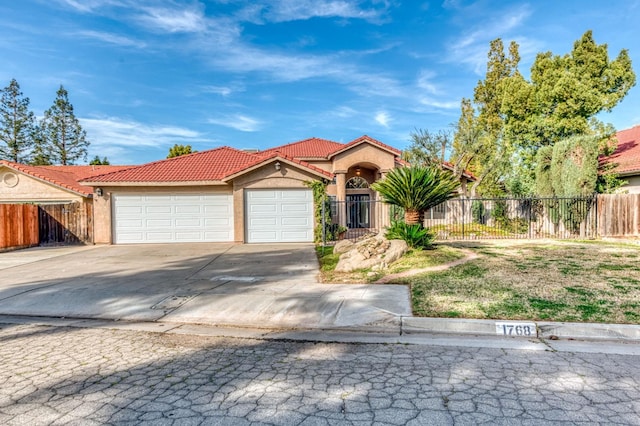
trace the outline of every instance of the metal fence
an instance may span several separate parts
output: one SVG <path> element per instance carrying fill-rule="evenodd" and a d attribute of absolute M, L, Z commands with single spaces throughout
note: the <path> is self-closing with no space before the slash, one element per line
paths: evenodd
<path fill-rule="evenodd" d="M 597 234 L 597 204 L 594 197 L 574 197 L 568 198 L 459 198 L 451 200 L 425 212 L 424 225 L 436 231 L 439 240 L 500 239 L 528 239 L 551 238 L 565 239 L 580 238 L 595 238 Z"/>
<path fill-rule="evenodd" d="M 565 239 L 578 238 L 595 238 L 597 234 L 597 205 L 595 197 L 556 198 L 470 198 L 462 197 L 450 200 L 424 212 L 424 225 L 435 231 L 439 240 L 508 239 L 528 239 L 551 238 Z M 347 201 L 331 201 L 326 204 L 329 211 L 327 222 L 323 224 L 323 243 L 343 239 L 356 240 L 365 236 L 378 233 L 394 221 L 403 219 L 402 209 L 366 197 L 350 196 Z"/>

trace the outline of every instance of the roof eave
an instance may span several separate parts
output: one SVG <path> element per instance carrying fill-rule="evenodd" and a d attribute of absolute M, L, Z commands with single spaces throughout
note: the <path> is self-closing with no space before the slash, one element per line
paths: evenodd
<path fill-rule="evenodd" d="M 399 157 L 401 153 L 397 151 L 375 143 L 367 139 L 363 139 L 352 145 L 346 144 L 348 145 L 340 149 L 329 154 L 327 157 L 329 160 L 339 154 L 349 150 L 358 146 L 364 143 L 366 143 L 377 148 L 387 152 L 391 154 L 395 157 Z"/>
<path fill-rule="evenodd" d="M 172 187 L 181 186 L 227 186 L 226 182 L 219 180 L 205 180 L 201 181 L 121 181 L 117 182 L 99 181 L 84 181 L 80 184 L 86 186 L 99 187 L 101 186 L 106 187 L 120 187 L 143 186 L 148 186 L 152 187 L 157 186 L 174 186 Z"/>
<path fill-rule="evenodd" d="M 314 170 L 316 169 L 308 167 L 306 165 L 297 163 L 286 158 L 279 156 L 274 156 L 267 158 L 261 162 L 227 176 L 223 180 L 224 182 L 228 182 L 238 177 L 251 172 L 260 168 L 268 164 L 278 161 L 287 164 L 296 168 L 304 170 L 308 172 L 316 175 L 324 179 L 324 178 L 329 179 L 334 176 L 330 172 Z"/>

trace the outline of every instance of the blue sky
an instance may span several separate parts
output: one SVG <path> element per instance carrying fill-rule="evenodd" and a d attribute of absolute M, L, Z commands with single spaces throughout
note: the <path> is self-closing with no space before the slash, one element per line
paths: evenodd
<path fill-rule="evenodd" d="M 610 57 L 615 57 L 622 48 L 628 48 L 636 73 L 640 75 L 640 0 L 540 0 L 528 2 L 443 0 L 436 1 L 266 0 L 249 1 L 97 0 L 4 0 L 0 6 L 0 83 L 4 88 L 12 78 L 17 79 L 38 117 L 52 104 L 59 85 L 63 84 L 91 143 L 89 155 L 107 156 L 113 164 L 135 164 L 164 158 L 173 143 L 190 144 L 198 151 L 225 145 L 241 148 L 262 149 L 310 137 L 318 137 L 344 142 L 366 134 L 401 149 L 407 147 L 410 131 L 419 128 L 435 131 L 447 128 L 458 119 L 460 98 L 472 96 L 474 86 L 484 75 L 489 40 L 499 37 L 520 43 L 521 71 L 526 76 L 537 51 L 550 51 L 564 55 L 587 29 L 593 30 L 596 42 L 608 44 Z M 599 117 L 621 130 L 640 123 L 640 87 L 634 87 L 613 112 Z"/>

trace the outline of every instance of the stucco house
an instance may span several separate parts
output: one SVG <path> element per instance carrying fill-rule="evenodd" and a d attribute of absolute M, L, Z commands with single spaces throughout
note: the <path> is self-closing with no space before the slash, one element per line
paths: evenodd
<path fill-rule="evenodd" d="M 338 202 L 335 214 L 340 225 L 363 228 L 380 228 L 385 225 L 372 209 L 384 207 L 366 203 L 378 197 L 369 185 L 382 178 L 391 170 L 406 164 L 400 158 L 400 151 L 366 135 L 347 143 L 312 138 L 257 152 L 247 152 L 227 146 L 136 166 L 57 166 L 35 167 L 6 162 L 0 163 L 0 200 L 7 202 L 80 202 L 93 204 L 93 242 L 106 244 L 192 242 L 310 242 L 314 240 L 314 208 L 312 191 L 304 182 L 322 180 L 326 182 L 328 195 Z M 464 175 L 461 183 L 464 188 L 468 176 Z M 351 211 L 353 206 L 367 206 Z"/>
<path fill-rule="evenodd" d="M 314 219 L 312 190 L 305 185 L 307 181 L 324 180 L 328 182 L 328 194 L 339 200 L 347 200 L 351 195 L 374 196 L 368 185 L 384 175 L 399 164 L 400 151 L 368 136 L 363 136 L 345 144 L 317 138 L 312 138 L 258 152 L 247 152 L 228 147 L 223 147 L 150 163 L 85 179 L 81 183 L 94 189 L 94 238 L 96 243 L 128 243 L 198 241 L 228 241 L 252 243 L 267 242 L 313 242 Z M 352 185 L 354 176 L 358 178 L 359 185 Z"/>
<path fill-rule="evenodd" d="M 629 193 L 640 193 L 640 124 L 629 129 L 623 130 L 616 133 L 616 138 L 618 143 L 616 151 L 610 156 L 605 158 L 605 160 L 616 164 L 615 170 L 619 177 L 627 182 L 620 190 Z"/>

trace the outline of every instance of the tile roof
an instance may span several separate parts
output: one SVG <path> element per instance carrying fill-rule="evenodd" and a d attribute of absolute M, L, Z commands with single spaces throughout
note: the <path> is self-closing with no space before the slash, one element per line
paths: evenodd
<path fill-rule="evenodd" d="M 235 170 L 246 168 L 247 165 L 263 159 L 251 153 L 224 146 L 215 149 L 199 152 L 145 164 L 121 171 L 101 175 L 85 179 L 85 182 L 105 183 L 114 182 L 184 182 L 207 181 L 219 181 Z"/>
<path fill-rule="evenodd" d="M 346 144 L 344 144 L 329 155 L 330 156 L 334 155 L 338 153 L 346 150 L 354 146 L 364 142 L 369 142 L 382 148 L 392 152 L 393 153 L 398 156 L 401 155 L 401 151 L 366 135 L 364 135 Z"/>
<path fill-rule="evenodd" d="M 242 172 L 243 171 L 262 164 L 270 162 L 273 159 L 280 159 L 302 166 L 332 179 L 333 174 L 305 161 L 294 158 L 283 154 L 277 151 L 276 151 L 266 155 L 260 155 L 254 162 L 246 164 L 237 168 L 237 169 L 228 173 L 224 178 L 228 179 Z"/>
<path fill-rule="evenodd" d="M 635 126 L 635 127 L 617 132 L 616 136 L 618 144 L 615 152 L 610 156 L 604 158 L 616 164 L 615 172 L 624 175 L 632 174 L 635 172 L 640 175 L 640 125 Z"/>
<path fill-rule="evenodd" d="M 344 144 L 328 140 L 313 137 L 311 138 L 268 149 L 257 153 L 259 155 L 269 155 L 275 152 L 279 152 L 290 157 L 297 158 L 326 158 L 333 152 L 344 147 Z"/>
<path fill-rule="evenodd" d="M 333 174 L 305 161 L 307 159 L 329 159 L 333 155 L 358 144 L 368 142 L 381 147 L 399 156 L 400 151 L 367 136 L 363 136 L 347 144 L 344 144 L 320 138 L 311 138 L 254 153 L 238 150 L 227 146 L 137 166 L 125 170 L 92 177 L 85 179 L 83 183 L 92 184 L 105 183 L 170 182 L 227 181 L 247 170 L 258 166 L 269 161 L 274 158 L 279 158 L 291 164 L 296 164 L 323 176 L 332 178 Z"/>
<path fill-rule="evenodd" d="M 84 196 L 88 196 L 92 194 L 93 190 L 89 187 L 81 185 L 79 181 L 90 177 L 102 174 L 131 168 L 133 166 L 89 165 L 46 166 L 34 166 L 11 162 L 6 160 L 0 160 L 0 165 L 4 166 L 57 186 L 80 194 Z"/>

